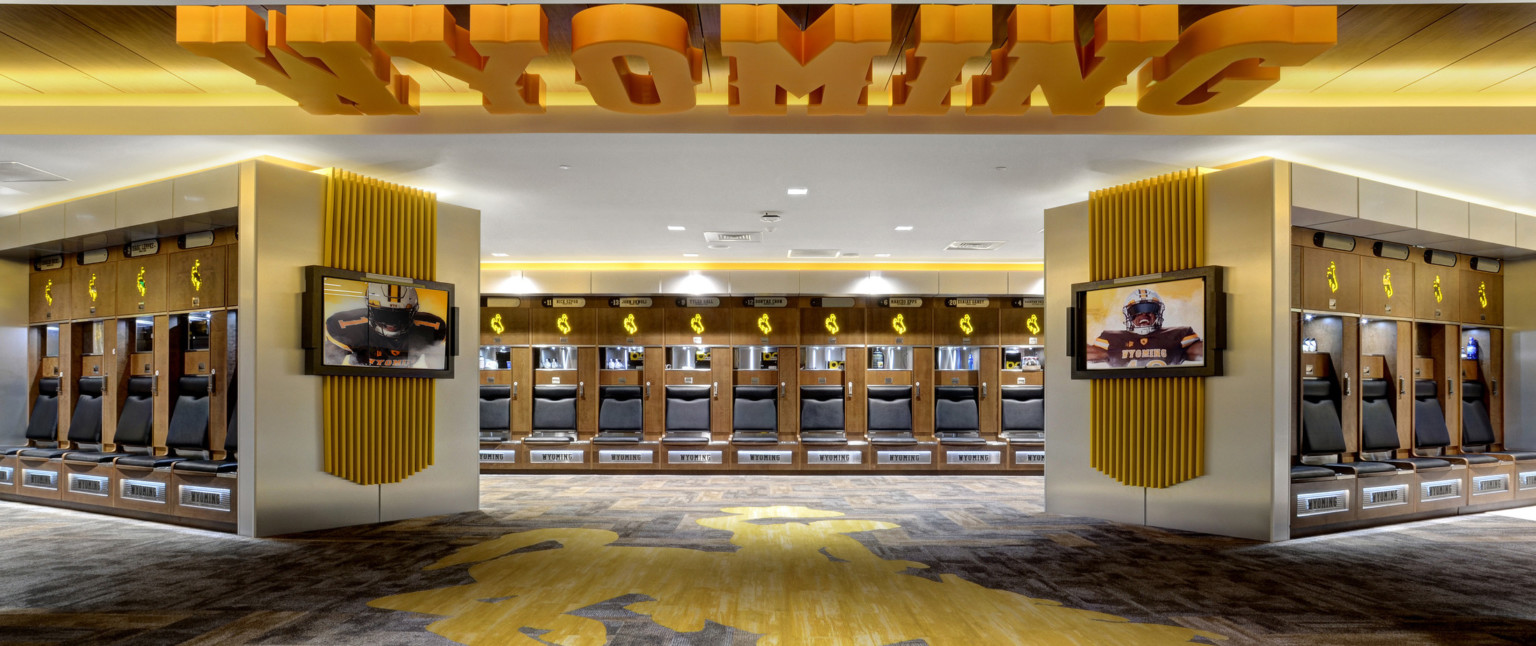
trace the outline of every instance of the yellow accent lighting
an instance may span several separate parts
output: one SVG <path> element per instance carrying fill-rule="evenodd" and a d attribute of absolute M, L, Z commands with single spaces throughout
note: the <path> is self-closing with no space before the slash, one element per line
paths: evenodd
<path fill-rule="evenodd" d="M 765 335 L 771 333 L 772 329 L 769 314 L 763 313 L 757 321 L 757 326 L 761 333 Z"/>
<path fill-rule="evenodd" d="M 1391 280 L 1391 273 L 1389 269 L 1384 273 L 1383 280 L 1384 291 L 1388 299 L 1393 298 L 1394 291 Z"/>
<path fill-rule="evenodd" d="M 631 312 L 622 320 L 622 325 L 627 334 L 634 335 L 638 333 L 638 326 L 635 320 L 635 315 Z"/>
<path fill-rule="evenodd" d="M 1038 314 L 1031 314 L 1026 322 L 1026 329 L 1032 334 L 1039 334 L 1042 328 L 1040 322 Z"/>
<path fill-rule="evenodd" d="M 1489 303 L 1486 286 L 1486 282 L 1480 282 L 1478 290 L 1478 295 L 1480 306 L 1483 308 L 1487 308 Z"/>
<path fill-rule="evenodd" d="M 898 334 L 905 334 L 908 328 L 907 327 L 904 320 L 904 314 L 897 314 L 892 320 L 892 329 Z"/>
<path fill-rule="evenodd" d="M 98 291 L 95 287 L 97 276 L 93 271 L 88 282 L 88 293 L 92 302 L 96 302 L 98 297 Z"/>
<path fill-rule="evenodd" d="M 502 314 L 498 313 L 491 318 L 489 323 L 490 327 L 495 334 L 500 335 L 505 331 Z"/>
<path fill-rule="evenodd" d="M 146 268 L 141 266 L 138 270 L 136 277 L 136 288 L 141 298 L 145 298 L 147 291 L 147 286 L 145 278 Z"/>
<path fill-rule="evenodd" d="M 971 320 L 971 314 L 966 314 L 959 320 L 959 326 L 963 333 L 968 336 L 974 332 L 974 326 Z"/>
<path fill-rule="evenodd" d="M 53 303 L 53 298 L 51 294 L 51 290 L 53 282 L 50 278 L 45 285 L 44 294 L 46 302 L 50 307 Z"/>
<path fill-rule="evenodd" d="M 1443 293 L 1441 287 L 1441 277 L 1437 274 L 1433 281 L 1433 294 L 1437 303 L 1443 302 Z"/>
<path fill-rule="evenodd" d="M 829 334 L 837 334 L 840 329 L 837 319 L 836 314 L 832 313 L 824 320 L 824 325 Z"/>
<path fill-rule="evenodd" d="M 194 288 L 194 291 L 200 291 L 202 283 L 202 279 L 200 271 L 200 259 L 194 261 L 194 264 L 190 271 L 190 281 Z"/>
<path fill-rule="evenodd" d="M 569 319 L 569 315 L 562 313 L 555 323 L 558 330 L 562 335 L 566 335 L 570 334 L 572 327 Z"/>
<path fill-rule="evenodd" d="M 1337 266 L 1335 262 L 1330 261 L 1326 274 L 1327 282 L 1331 292 L 1337 292 L 1339 285 L 1337 274 Z"/>
<path fill-rule="evenodd" d="M 703 334 L 705 330 L 705 326 L 703 322 L 701 313 L 697 313 L 690 319 L 689 324 L 692 330 L 697 334 Z"/>

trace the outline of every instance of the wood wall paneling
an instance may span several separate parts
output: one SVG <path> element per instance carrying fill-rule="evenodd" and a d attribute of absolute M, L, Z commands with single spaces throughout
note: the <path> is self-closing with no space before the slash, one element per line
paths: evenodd
<path fill-rule="evenodd" d="M 832 345 L 856 346 L 866 344 L 865 314 L 857 308 L 827 308 L 803 307 L 800 312 L 800 345 L 805 346 Z M 834 324 L 837 330 L 835 334 L 829 331 L 828 324 Z"/>
<path fill-rule="evenodd" d="M 1503 313 L 1504 291 L 1502 275 L 1472 270 L 1461 271 L 1461 298 L 1459 317 L 1462 322 L 1477 325 L 1503 325 Z"/>
<path fill-rule="evenodd" d="M 580 439 L 589 439 L 596 433 L 598 405 L 598 362 L 597 349 L 593 347 L 580 347 L 578 351 L 578 365 L 577 384 L 579 388 L 578 403 L 578 431 Z"/>
<path fill-rule="evenodd" d="M 650 308 L 609 308 L 596 310 L 596 344 L 602 346 L 660 346 L 664 343 L 663 316 L 665 310 L 655 307 Z M 624 323 L 632 316 L 635 333 L 630 333 Z"/>
<path fill-rule="evenodd" d="M 1019 308 L 1003 307 L 1000 313 L 1000 344 L 1004 346 L 1031 345 L 1041 345 L 1045 343 L 1047 325 L 1045 309 L 1037 307 Z M 1031 320 L 1038 331 L 1031 331 Z"/>
<path fill-rule="evenodd" d="M 547 308 L 536 305 L 529 310 L 530 342 L 535 345 L 559 345 L 590 346 L 595 344 L 595 310 L 588 308 Z M 562 332 L 559 322 L 564 316 L 570 332 Z"/>
<path fill-rule="evenodd" d="M 527 434 L 531 429 L 531 416 L 532 388 L 534 384 L 532 349 L 527 347 L 511 347 L 511 370 L 509 375 L 513 386 L 511 421 L 512 437 L 516 438 Z"/>
<path fill-rule="evenodd" d="M 501 346 L 523 346 L 529 344 L 529 308 L 512 308 L 490 307 L 480 309 L 480 345 Z M 503 331 L 499 333 L 492 328 L 492 320 L 500 315 L 499 322 Z"/>
<path fill-rule="evenodd" d="M 643 404 L 644 424 L 644 438 L 649 441 L 658 441 L 664 433 L 665 425 L 665 381 L 666 350 L 659 346 L 645 348 Z"/>
<path fill-rule="evenodd" d="M 882 307 L 876 304 L 865 307 L 864 311 L 866 318 L 866 338 L 869 345 L 931 346 L 934 342 L 933 326 L 934 316 L 932 307 L 903 308 Z"/>
<path fill-rule="evenodd" d="M 1360 259 L 1360 288 L 1361 298 L 1360 313 L 1365 316 L 1412 317 L 1414 313 L 1414 302 L 1415 288 L 1413 263 L 1363 255 Z"/>
<path fill-rule="evenodd" d="M 779 308 L 762 308 L 738 306 L 731 308 L 731 330 L 730 341 L 731 345 L 767 345 L 783 347 L 797 345 L 800 339 L 800 321 L 798 309 L 793 307 Z M 762 333 L 760 325 L 766 325 L 769 329 L 767 336 Z"/>
<path fill-rule="evenodd" d="M 118 262 L 110 260 L 99 263 L 74 267 L 71 279 L 72 283 L 71 301 L 76 305 L 75 318 L 97 318 L 113 316 L 117 313 L 115 295 L 117 286 L 116 273 Z"/>
<path fill-rule="evenodd" d="M 731 312 L 724 307 L 710 308 L 686 308 L 667 305 L 660 310 L 663 314 L 664 345 L 671 346 L 701 345 L 716 346 L 726 346 L 730 344 L 731 330 Z M 703 332 L 696 331 L 694 325 L 702 325 Z"/>
<path fill-rule="evenodd" d="M 70 307 L 72 272 L 68 267 L 59 269 L 41 272 L 34 271 L 29 274 L 29 322 L 36 323 L 60 322 L 71 318 L 72 311 Z"/>
<path fill-rule="evenodd" d="M 1302 251 L 1303 309 L 1332 312 L 1355 313 L 1360 310 L 1360 258 L 1354 254 L 1312 247 L 1307 247 Z"/>
<path fill-rule="evenodd" d="M 1455 321 L 1459 319 L 1462 280 L 1458 268 L 1438 266 L 1417 262 L 1414 271 L 1414 290 L 1415 318 L 1424 320 Z"/>
<path fill-rule="evenodd" d="M 779 374 L 785 388 L 780 394 L 778 411 L 780 442 L 794 441 L 798 436 L 799 428 L 799 378 L 801 373 L 798 369 L 799 362 L 798 347 L 791 345 L 786 345 L 779 348 Z"/>
<path fill-rule="evenodd" d="M 997 299 L 992 297 L 990 307 L 977 308 L 945 307 L 943 298 L 935 298 L 933 329 L 933 343 L 937 346 L 953 345 L 994 346 L 999 344 L 1000 317 Z M 964 331 L 967 327 L 972 330 L 969 334 Z"/>
<path fill-rule="evenodd" d="M 117 268 L 117 313 L 121 316 L 129 316 L 167 311 L 166 258 L 167 254 L 163 252 L 156 255 L 124 259 Z M 162 240 L 162 249 L 166 246 Z"/>
<path fill-rule="evenodd" d="M 226 250 L 220 246 L 210 246 L 171 253 L 166 257 L 167 273 L 166 280 L 166 308 L 171 311 L 223 308 L 227 291 L 225 274 Z"/>

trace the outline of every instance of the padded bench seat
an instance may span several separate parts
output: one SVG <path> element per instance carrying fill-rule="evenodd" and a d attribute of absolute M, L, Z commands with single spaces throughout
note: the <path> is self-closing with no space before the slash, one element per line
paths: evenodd
<path fill-rule="evenodd" d="M 1469 464 L 1479 465 L 1486 464 L 1494 464 L 1500 461 L 1497 457 L 1492 455 L 1479 453 L 1464 454 L 1445 456 L 1451 458 L 1459 458 L 1463 459 Z"/>
<path fill-rule="evenodd" d="M 88 451 L 73 451 L 64 455 L 63 459 L 68 462 L 101 464 L 113 462 L 116 459 L 128 456 L 129 454 L 117 452 L 112 453 Z"/>
<path fill-rule="evenodd" d="M 1399 459 L 1396 461 L 1406 462 L 1412 464 L 1416 470 L 1420 471 L 1436 469 L 1446 469 L 1452 466 L 1450 462 L 1439 458 L 1431 458 L 1412 457 Z"/>
<path fill-rule="evenodd" d="M 182 460 L 173 464 L 172 468 L 174 472 L 189 472 L 207 474 L 229 473 L 237 471 L 238 465 L 236 461 L 230 460 Z"/>
<path fill-rule="evenodd" d="M 186 461 L 188 459 L 171 456 L 139 455 L 131 455 L 118 458 L 114 464 L 121 467 L 152 469 L 167 467 L 178 462 Z"/>
<path fill-rule="evenodd" d="M 1536 452 L 1524 451 L 1502 451 L 1500 452 L 1490 452 L 1485 455 L 1502 456 L 1506 456 L 1518 462 L 1536 461 Z"/>
<path fill-rule="evenodd" d="M 1322 466 L 1302 465 L 1291 467 L 1290 477 L 1293 482 L 1305 480 L 1324 478 L 1332 478 L 1336 476 L 1336 472 L 1331 469 Z"/>

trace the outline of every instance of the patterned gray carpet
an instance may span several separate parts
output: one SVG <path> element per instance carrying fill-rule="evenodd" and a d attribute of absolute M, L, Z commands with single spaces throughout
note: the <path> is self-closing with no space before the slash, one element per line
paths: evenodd
<path fill-rule="evenodd" d="M 15 503 L 0 503 L 0 644 L 453 644 L 426 628 L 439 617 L 366 605 L 384 597 L 471 583 L 465 567 L 422 569 L 455 551 L 511 533 L 550 528 L 605 530 L 618 534 L 614 546 L 669 547 L 729 553 L 733 534 L 696 523 L 738 506 L 797 505 L 900 526 L 849 535 L 880 559 L 913 561 L 929 567 L 905 573 L 933 580 L 949 574 L 978 585 L 1144 623 L 1187 628 L 1223 636 L 1232 644 L 1536 644 L 1536 513 L 1518 511 L 1450 518 L 1270 545 L 1223 538 L 1042 514 L 1042 480 L 1032 477 L 570 476 L 483 476 L 481 512 L 259 540 Z M 610 644 L 753 644 L 759 636 L 710 621 L 693 633 L 672 631 L 625 607 L 644 597 L 619 597 L 568 613 L 602 622 Z"/>

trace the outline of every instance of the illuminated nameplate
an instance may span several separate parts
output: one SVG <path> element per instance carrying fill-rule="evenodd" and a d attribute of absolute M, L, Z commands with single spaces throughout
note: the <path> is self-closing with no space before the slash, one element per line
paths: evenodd
<path fill-rule="evenodd" d="M 811 307 L 824 308 L 843 308 L 854 307 L 856 304 L 856 299 L 849 297 L 817 297 L 810 300 Z"/>
<path fill-rule="evenodd" d="M 1457 479 L 1421 483 L 1421 502 L 1429 502 L 1461 497 L 1461 480 Z"/>
<path fill-rule="evenodd" d="M 653 299 L 649 297 L 624 297 L 620 298 L 609 298 L 609 306 L 616 308 L 649 308 L 653 306 Z"/>
<path fill-rule="evenodd" d="M 720 306 L 720 299 L 717 297 L 685 297 L 674 300 L 677 307 L 692 308 L 715 308 Z"/>
<path fill-rule="evenodd" d="M 1296 517 L 1303 517 L 1345 512 L 1349 509 L 1348 501 L 1349 495 L 1348 490 L 1302 494 L 1296 495 Z"/>
<path fill-rule="evenodd" d="M 1045 463 L 1045 451 L 1015 451 L 1015 463 L 1019 465 L 1031 464 L 1042 465 Z"/>
<path fill-rule="evenodd" d="M 53 490 L 57 490 L 57 473 L 52 471 L 44 471 L 28 469 L 23 469 L 23 476 L 22 485 L 28 487 Z"/>
<path fill-rule="evenodd" d="M 895 465 L 899 464 L 924 465 L 932 464 L 932 452 L 928 451 L 876 451 L 876 464 L 881 465 Z"/>
<path fill-rule="evenodd" d="M 230 489 L 225 489 L 182 485 L 178 487 L 179 497 L 179 504 L 183 506 L 227 512 L 231 511 L 232 496 Z"/>
<path fill-rule="evenodd" d="M 598 463 L 603 464 L 654 464 L 654 451 L 650 450 L 599 450 L 598 455 Z"/>
<path fill-rule="evenodd" d="M 807 456 L 807 464 L 816 465 L 839 464 L 862 464 L 862 452 L 858 451 L 808 451 Z"/>
<path fill-rule="evenodd" d="M 1519 474 L 1519 489 L 1522 490 L 1536 489 L 1536 471 L 1531 472 L 1523 472 Z"/>
<path fill-rule="evenodd" d="M 534 464 L 578 464 L 584 462 L 583 450 L 530 450 L 529 455 L 529 463 Z"/>
<path fill-rule="evenodd" d="M 519 297 L 488 297 L 486 307 L 504 308 L 513 308 L 520 307 L 522 299 Z"/>
<path fill-rule="evenodd" d="M 793 451 L 736 451 L 738 465 L 755 464 L 794 464 Z"/>
<path fill-rule="evenodd" d="M 109 477 L 71 473 L 68 477 L 68 490 L 71 492 L 105 497 L 110 495 Z"/>
<path fill-rule="evenodd" d="M 162 504 L 166 503 L 166 483 L 158 482 L 126 479 L 121 481 L 120 498 L 132 500 Z"/>
<path fill-rule="evenodd" d="M 897 308 L 918 308 L 923 306 L 923 299 L 916 297 L 887 297 L 879 300 L 880 307 Z"/>
<path fill-rule="evenodd" d="M 580 308 L 586 306 L 586 299 L 581 297 L 551 297 L 542 299 L 542 306 L 548 308 Z"/>
<path fill-rule="evenodd" d="M 63 257 L 60 255 L 53 255 L 40 258 L 34 261 L 34 269 L 38 271 L 48 271 L 58 269 L 63 266 Z"/>
<path fill-rule="evenodd" d="M 1477 476 L 1472 478 L 1472 495 L 1474 496 L 1495 493 L 1504 493 L 1510 491 L 1508 474 L 1499 474 L 1501 475 L 1483 476 Z"/>
<path fill-rule="evenodd" d="M 107 249 L 103 248 L 82 252 L 77 257 L 78 264 L 85 265 L 95 264 L 107 261 L 109 256 Z"/>
<path fill-rule="evenodd" d="M 479 450 L 479 462 L 484 463 L 515 463 L 516 451 L 512 450 Z"/>
<path fill-rule="evenodd" d="M 1040 298 L 1031 298 L 1017 297 L 1010 300 L 1013 308 L 1038 308 L 1044 306 L 1044 299 Z"/>
<path fill-rule="evenodd" d="M 14 484 L 14 469 L 11 467 L 0 467 L 0 484 L 11 485 L 9 484 Z"/>
<path fill-rule="evenodd" d="M 723 464 L 723 451 L 667 451 L 667 464 L 707 464 L 714 465 Z"/>
<path fill-rule="evenodd" d="M 1361 493 L 1362 500 L 1361 505 L 1362 509 L 1369 509 L 1408 504 L 1409 500 L 1408 484 L 1398 485 L 1362 488 Z"/>
<path fill-rule="evenodd" d="M 141 241 L 131 242 L 125 245 L 124 252 L 127 257 L 132 258 L 157 254 L 159 250 L 159 243 L 157 239 L 149 239 Z"/>
<path fill-rule="evenodd" d="M 787 307 L 789 302 L 789 298 L 780 296 L 776 297 L 757 296 L 744 298 L 742 302 L 744 307 L 767 308 L 780 308 Z"/>
<path fill-rule="evenodd" d="M 945 299 L 945 306 L 952 308 L 985 308 L 990 306 L 990 299 L 985 297 L 959 297 Z"/>
<path fill-rule="evenodd" d="M 1002 463 L 1002 455 L 1000 451 L 947 451 L 946 456 L 946 464 L 976 464 L 997 465 Z"/>

